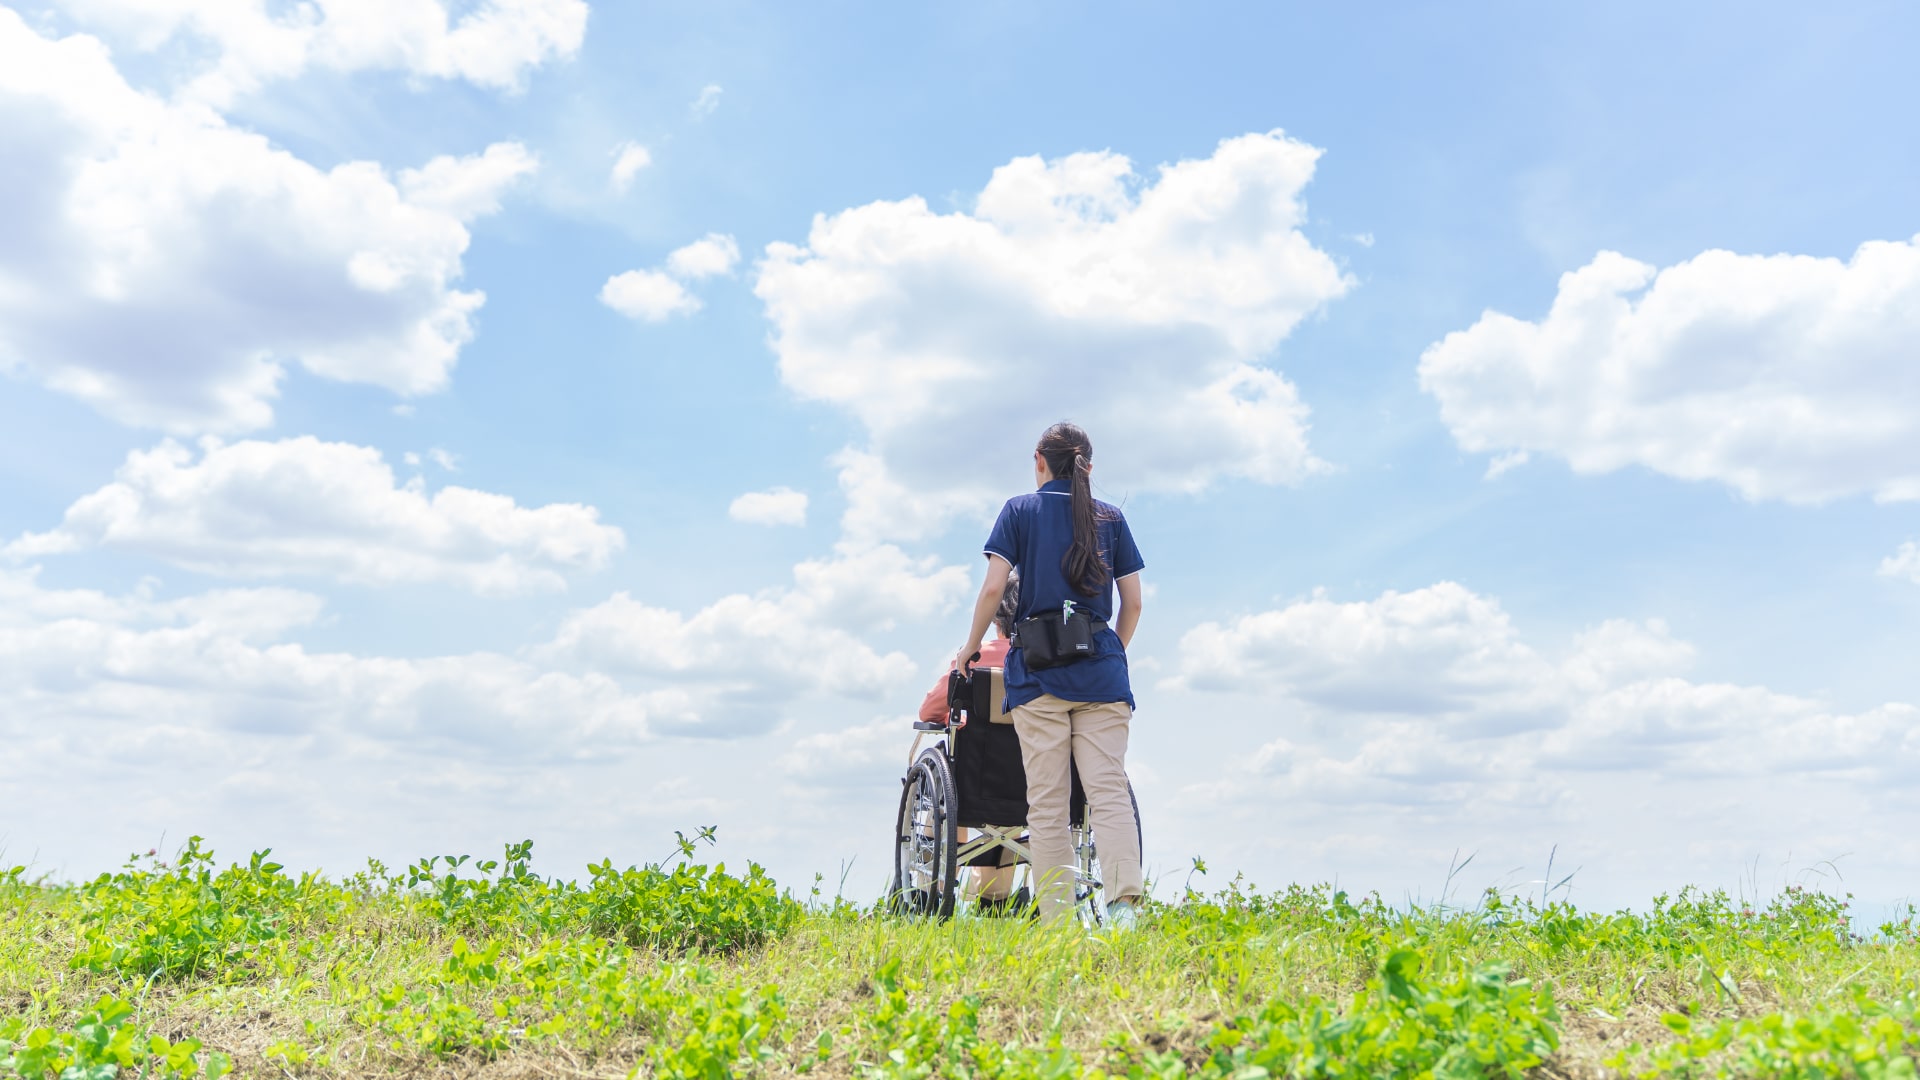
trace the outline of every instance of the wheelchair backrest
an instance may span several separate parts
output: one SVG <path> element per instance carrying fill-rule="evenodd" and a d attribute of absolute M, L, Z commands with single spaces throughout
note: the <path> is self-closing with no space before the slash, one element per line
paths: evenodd
<path fill-rule="evenodd" d="M 1012 717 L 1004 710 L 1005 693 L 1004 670 L 1000 668 L 989 668 L 989 686 L 987 703 L 988 709 L 986 715 L 992 723 L 1012 724 Z"/>
<path fill-rule="evenodd" d="M 969 722 L 987 722 L 1011 724 L 1011 717 L 1004 712 L 1005 690 L 1004 671 L 999 668 L 977 666 L 970 668 L 970 675 L 963 677 L 957 669 L 948 673 L 947 701 L 949 710 L 964 710 Z"/>
<path fill-rule="evenodd" d="M 1003 668 L 971 667 L 972 676 L 968 684 L 969 695 L 964 704 L 970 722 L 1011 723 L 1011 717 L 1004 712 L 1005 688 Z"/>

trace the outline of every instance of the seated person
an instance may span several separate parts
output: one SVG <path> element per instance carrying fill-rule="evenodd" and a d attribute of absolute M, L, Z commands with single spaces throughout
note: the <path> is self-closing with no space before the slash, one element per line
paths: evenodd
<path fill-rule="evenodd" d="M 994 617 L 994 625 L 997 636 L 983 643 L 980 650 L 980 658 L 973 666 L 976 671 L 985 668 L 1003 669 L 1009 648 L 1013 623 L 1018 604 L 1019 578 L 1015 575 L 1010 577 Z M 1005 908 L 1010 902 L 1016 867 L 1012 865 L 996 867 L 974 866 L 965 893 L 978 898 L 982 908 L 988 910 Z M 947 679 L 944 674 L 925 698 L 919 711 L 919 720 L 943 724 L 948 723 Z M 958 838 L 963 844 L 968 838 L 968 829 L 959 829 Z M 1003 851 L 1003 858 L 1012 858 L 1011 852 Z M 999 718 L 972 718 L 984 722 Z"/>

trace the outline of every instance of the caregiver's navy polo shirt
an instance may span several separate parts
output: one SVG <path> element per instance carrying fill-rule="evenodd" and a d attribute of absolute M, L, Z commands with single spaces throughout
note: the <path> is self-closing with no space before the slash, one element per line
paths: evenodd
<path fill-rule="evenodd" d="M 1068 599 L 1095 619 L 1111 623 L 1113 616 L 1113 584 L 1091 597 L 1078 593 L 1067 581 L 1060 562 L 1072 543 L 1071 480 L 1057 479 L 1045 483 L 1039 490 L 1007 501 L 985 545 L 985 553 L 1005 558 L 1020 574 L 1018 620 L 1048 608 L 1058 610 Z M 1126 654 L 1116 633 L 1110 628 L 1095 634 L 1093 654 L 1089 658 L 1035 672 L 1027 671 L 1021 648 L 1010 649 L 1004 671 L 1006 711 L 1048 694 L 1075 702 L 1125 702 L 1133 708 Z M 1125 520 L 1118 508 L 1096 500 L 1096 526 L 1098 547 L 1115 580 L 1138 573 L 1145 565 Z"/>

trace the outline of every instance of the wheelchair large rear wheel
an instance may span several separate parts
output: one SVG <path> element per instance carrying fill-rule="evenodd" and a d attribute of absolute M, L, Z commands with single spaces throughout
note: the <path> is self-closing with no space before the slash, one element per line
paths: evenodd
<path fill-rule="evenodd" d="M 943 748 L 936 746 L 924 750 L 911 766 L 906 777 L 896 822 L 894 872 L 890 901 L 895 912 L 947 918 L 953 913 L 958 887 L 957 796 L 950 765 Z"/>
<path fill-rule="evenodd" d="M 1082 924 L 1090 928 L 1099 928 L 1106 920 L 1106 895 L 1090 811 L 1083 810 L 1083 819 L 1072 827 L 1072 836 L 1077 868 L 1075 891 L 1076 914 Z M 1141 824 L 1137 799 L 1129 781 L 1128 792 L 1136 827 L 1136 837 L 1144 860 L 1143 828 Z"/>

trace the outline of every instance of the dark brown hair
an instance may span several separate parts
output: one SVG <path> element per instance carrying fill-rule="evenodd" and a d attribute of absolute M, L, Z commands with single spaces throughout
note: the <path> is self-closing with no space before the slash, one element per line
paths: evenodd
<path fill-rule="evenodd" d="M 1020 580 L 1017 570 L 1013 570 L 1009 575 L 1001 601 L 994 616 L 994 621 L 1002 638 L 1011 638 L 1019 604 Z"/>
<path fill-rule="evenodd" d="M 1095 596 L 1108 584 L 1111 574 L 1098 547 L 1097 521 L 1105 515 L 1096 507 L 1090 488 L 1091 444 L 1087 434 L 1077 425 L 1064 421 L 1048 427 L 1035 447 L 1056 479 L 1070 479 L 1073 541 L 1062 558 L 1061 568 L 1070 586 L 1082 595 Z"/>

